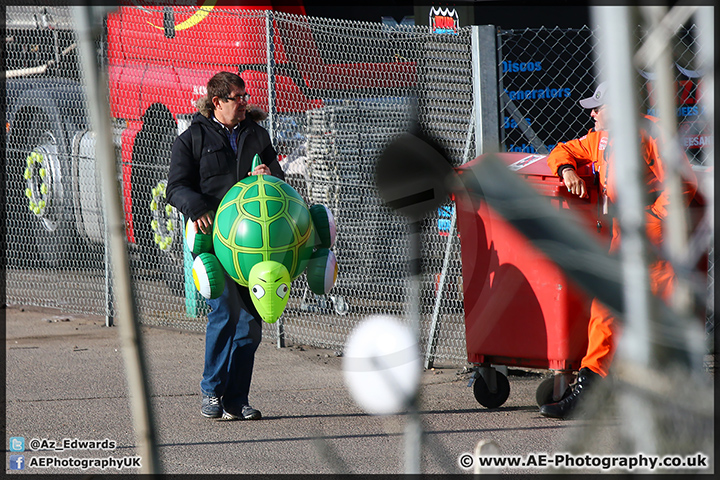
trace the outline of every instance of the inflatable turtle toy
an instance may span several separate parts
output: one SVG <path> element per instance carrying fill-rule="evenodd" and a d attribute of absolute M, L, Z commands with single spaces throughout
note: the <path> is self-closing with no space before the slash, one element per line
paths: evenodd
<path fill-rule="evenodd" d="M 338 268 L 336 258 L 331 249 L 335 243 L 336 229 L 333 215 L 325 205 L 316 204 L 309 208 L 297 191 L 284 181 L 269 175 L 253 175 L 238 182 L 224 195 L 214 218 L 212 236 L 196 231 L 192 222 L 187 221 L 185 238 L 190 251 L 197 256 L 193 262 L 192 273 L 196 287 L 204 298 L 218 298 L 225 288 L 225 274 L 239 284 L 250 288 L 252 301 L 261 317 L 266 323 L 274 323 L 280 317 L 288 302 L 291 282 L 307 270 L 307 283 L 314 294 L 326 295 L 334 285 L 337 278 Z"/>

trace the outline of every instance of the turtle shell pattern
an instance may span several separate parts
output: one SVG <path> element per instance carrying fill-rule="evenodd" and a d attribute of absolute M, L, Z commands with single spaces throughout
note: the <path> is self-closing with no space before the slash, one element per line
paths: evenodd
<path fill-rule="evenodd" d="M 284 264 L 293 280 L 303 273 L 313 250 L 312 239 L 314 235 L 313 226 L 308 207 L 300 195 L 290 185 L 275 177 L 268 175 L 257 175 L 247 177 L 235 184 L 222 199 L 216 214 L 213 231 L 213 243 L 215 254 L 228 275 L 242 286 L 247 286 L 249 273 L 253 266 L 262 261 L 272 260 Z"/>

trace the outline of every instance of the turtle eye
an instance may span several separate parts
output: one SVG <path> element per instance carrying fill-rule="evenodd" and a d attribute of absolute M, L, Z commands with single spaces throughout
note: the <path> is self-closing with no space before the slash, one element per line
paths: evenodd
<path fill-rule="evenodd" d="M 285 284 L 281 284 L 277 289 L 276 293 L 280 298 L 284 298 L 288 291 L 288 286 Z"/>
<path fill-rule="evenodd" d="M 265 292 L 265 291 L 261 285 L 257 284 L 252 287 L 252 292 L 258 300 L 264 296 Z"/>

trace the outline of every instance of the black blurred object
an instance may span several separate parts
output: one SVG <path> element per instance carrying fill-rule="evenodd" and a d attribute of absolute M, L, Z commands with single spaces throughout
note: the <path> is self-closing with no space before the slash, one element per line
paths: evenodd
<path fill-rule="evenodd" d="M 379 158 L 376 167 L 376 183 L 379 194 L 387 206 L 401 213 L 413 221 L 419 221 L 428 213 L 436 209 L 447 200 L 451 185 L 450 178 L 454 177 L 454 170 L 443 148 L 417 127 L 401 135 L 390 142 Z"/>

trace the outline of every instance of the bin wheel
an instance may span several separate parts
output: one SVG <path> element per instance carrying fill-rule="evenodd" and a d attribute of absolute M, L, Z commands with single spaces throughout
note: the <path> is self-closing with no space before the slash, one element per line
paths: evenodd
<path fill-rule="evenodd" d="M 553 376 L 542 381 L 537 388 L 536 393 L 536 401 L 539 406 L 554 402 L 553 395 L 555 378 Z M 560 400 L 566 398 L 571 392 L 571 388 L 568 386 L 562 396 Z"/>
<path fill-rule="evenodd" d="M 510 385 L 507 377 L 503 374 L 496 371 L 496 379 L 497 391 L 494 393 L 491 392 L 482 376 L 478 376 L 473 383 L 473 392 L 476 400 L 482 405 L 488 408 L 496 408 L 505 403 L 509 396 L 510 390 Z"/>

